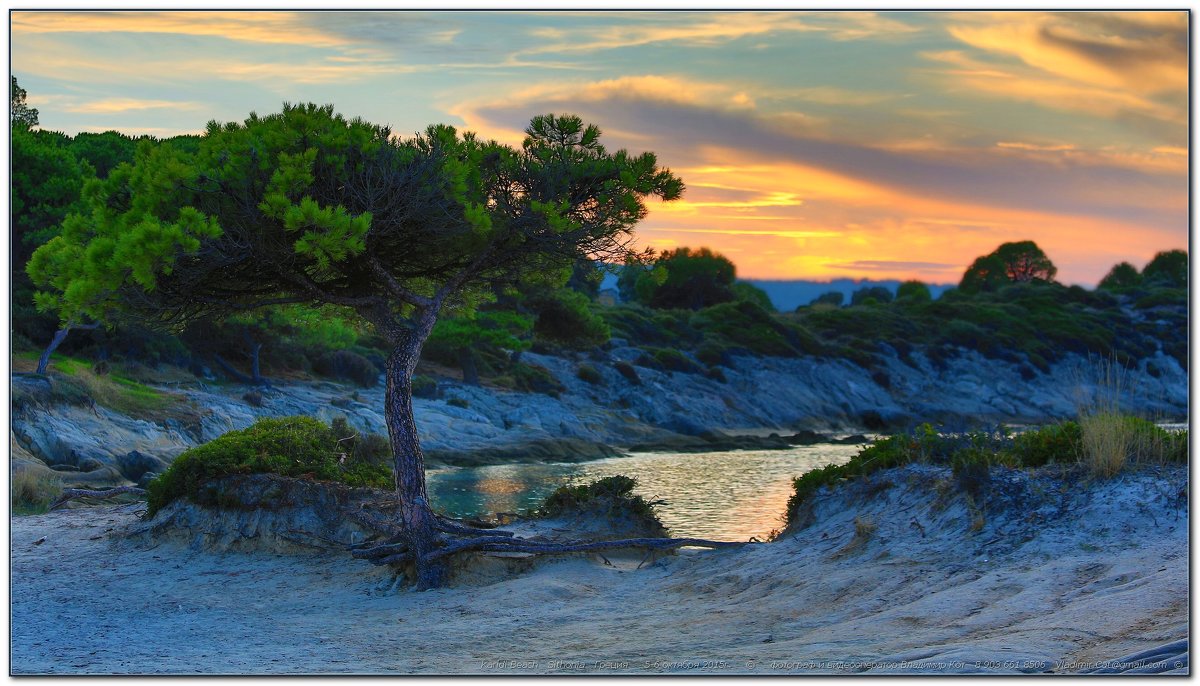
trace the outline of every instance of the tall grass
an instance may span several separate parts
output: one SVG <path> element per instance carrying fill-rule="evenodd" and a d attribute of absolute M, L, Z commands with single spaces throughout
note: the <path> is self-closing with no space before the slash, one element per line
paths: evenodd
<path fill-rule="evenodd" d="M 1092 381 L 1081 386 L 1090 390 L 1090 394 L 1082 394 L 1078 409 L 1081 438 L 1081 458 L 1095 477 L 1110 477 L 1118 473 L 1129 464 L 1161 464 L 1187 462 L 1187 432 L 1167 432 L 1148 420 L 1122 412 L 1121 398 L 1129 390 L 1127 370 L 1113 358 L 1092 362 Z"/>
<path fill-rule="evenodd" d="M 58 477 L 33 469 L 13 469 L 10 473 L 10 492 L 12 512 L 17 515 L 28 514 L 39 514 L 47 512 L 50 505 L 62 492 L 62 482 Z"/>

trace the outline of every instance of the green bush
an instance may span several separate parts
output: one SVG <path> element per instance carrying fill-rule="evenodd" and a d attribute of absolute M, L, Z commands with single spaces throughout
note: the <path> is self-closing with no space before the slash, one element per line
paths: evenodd
<path fill-rule="evenodd" d="M 711 367 L 720 366 L 732 366 L 732 353 L 734 348 L 713 338 L 706 338 L 695 351 L 696 358 L 701 362 Z"/>
<path fill-rule="evenodd" d="M 186 451 L 179 456 L 166 471 L 147 485 L 148 516 L 152 516 L 172 501 L 182 497 L 196 498 L 200 495 L 202 485 L 212 479 L 239 474 L 271 473 L 294 477 L 307 475 L 319 480 L 340 482 L 352 486 L 388 488 L 392 485 L 392 470 L 375 465 L 344 459 L 347 452 L 339 442 L 340 436 L 330 427 L 310 417 L 288 417 L 277 419 L 261 419 L 249 428 L 229 432 L 209 442 Z"/>
<path fill-rule="evenodd" d="M 637 372 L 630 363 L 623 361 L 619 361 L 613 364 L 614 369 L 633 385 L 641 385 L 641 379 Z"/>
<path fill-rule="evenodd" d="M 337 416 L 331 423 L 331 429 L 338 441 L 340 453 L 348 453 L 350 461 L 354 464 L 364 464 L 390 467 L 393 461 L 393 455 L 390 441 L 387 436 L 374 433 L 363 434 L 351 428 L 344 416 Z"/>
<path fill-rule="evenodd" d="M 787 505 L 787 521 L 794 521 L 800 507 L 822 488 L 843 481 L 857 479 L 877 471 L 917 463 L 951 466 L 958 487 L 974 496 L 990 482 L 990 467 L 1000 465 L 1015 468 L 1037 468 L 1050 464 L 1087 463 L 1081 424 L 1072 420 L 1013 435 L 1004 427 L 955 433 L 942 433 L 929 424 L 923 424 L 908 432 L 881 438 L 865 448 L 843 465 L 832 465 L 805 473 L 793 481 L 793 493 Z M 1122 434 L 1129 438 L 1123 443 L 1133 461 L 1152 464 L 1186 464 L 1188 459 L 1188 431 L 1171 432 L 1140 418 L 1126 416 L 1116 418 L 1122 425 Z"/>
<path fill-rule="evenodd" d="M 1074 421 L 1067 421 L 1057 424 L 1049 425 L 1013 436 L 1012 444 L 1006 451 L 1018 464 L 1028 467 L 1036 467 L 1054 463 L 1075 463 L 1081 458 L 1082 442 L 1080 425 Z"/>
<path fill-rule="evenodd" d="M 350 380 L 363 387 L 372 387 L 378 383 L 380 373 L 375 364 L 360 354 L 347 350 L 340 350 L 327 353 L 318 358 L 313 369 L 318 373 L 329 377 Z"/>
<path fill-rule="evenodd" d="M 694 374 L 703 373 L 703 368 L 676 349 L 647 347 L 644 354 L 639 358 L 638 363 L 644 366 L 667 371 Z"/>
<path fill-rule="evenodd" d="M 658 522 L 653 503 L 638 495 L 634 495 L 633 491 L 637 484 L 635 479 L 620 474 L 603 478 L 585 485 L 563 486 L 552 493 L 534 513 L 539 517 L 556 517 L 600 508 L 606 513 L 612 515 L 627 512 L 639 517 Z"/>
<path fill-rule="evenodd" d="M 581 364 L 577 371 L 577 377 L 583 381 L 590 384 L 597 385 L 603 384 L 603 378 L 599 371 L 593 366 L 586 364 Z"/>
<path fill-rule="evenodd" d="M 556 398 L 566 389 L 549 370 L 542 366 L 519 363 L 512 366 L 510 372 L 514 388 L 519 391 L 542 393 Z"/>
<path fill-rule="evenodd" d="M 451 397 L 446 401 L 448 405 L 464 409 L 469 408 L 469 401 L 463 398 L 459 397 Z"/>
<path fill-rule="evenodd" d="M 423 375 L 414 375 L 411 382 L 412 396 L 429 399 L 436 399 L 440 393 L 437 382 L 433 378 Z"/>

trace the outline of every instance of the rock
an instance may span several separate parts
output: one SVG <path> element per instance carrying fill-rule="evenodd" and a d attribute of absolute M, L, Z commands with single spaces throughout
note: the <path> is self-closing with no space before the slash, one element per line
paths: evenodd
<path fill-rule="evenodd" d="M 62 463 L 58 464 L 54 464 L 50 465 L 50 468 L 55 471 L 64 472 L 77 472 L 81 471 L 77 466 L 69 464 Z"/>
<path fill-rule="evenodd" d="M 79 462 L 79 471 L 86 472 L 91 472 L 103 468 L 104 465 L 101 461 L 94 458 L 86 458 Z"/>
<path fill-rule="evenodd" d="M 132 481 L 136 482 L 140 480 L 142 476 L 148 472 L 161 472 L 166 470 L 168 465 L 164 460 L 133 450 L 117 460 L 118 467 L 123 474 Z"/>
<path fill-rule="evenodd" d="M 158 472 L 145 472 L 137 481 L 137 485 L 142 488 L 146 488 L 149 482 L 161 474 Z"/>
<path fill-rule="evenodd" d="M 245 393 L 241 398 L 251 405 L 257 407 L 263 407 L 263 397 L 262 393 L 256 390 L 252 390 Z"/>

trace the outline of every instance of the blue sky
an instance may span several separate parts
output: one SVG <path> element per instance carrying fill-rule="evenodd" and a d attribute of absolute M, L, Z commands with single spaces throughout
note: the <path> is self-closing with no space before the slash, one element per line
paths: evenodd
<path fill-rule="evenodd" d="M 1048 252 L 1066 282 L 1094 283 L 1118 260 L 1143 264 L 1158 250 L 1187 246 L 1187 19 L 1185 13 L 761 12 L 32 12 L 12 12 L 12 68 L 46 128 L 69 132 L 113 130 L 162 136 L 201 131 L 207 122 L 278 110 L 283 101 L 333 102 L 341 112 L 392 126 L 401 135 L 444 121 L 516 144 L 529 117 L 542 112 L 574 112 L 600 125 L 610 148 L 651 149 L 689 185 L 684 200 L 654 208 L 639 233 L 644 244 L 659 248 L 707 245 L 735 259 L 741 276 L 763 278 L 872 277 L 956 281 L 969 261 L 1007 240 L 1034 239 Z"/>

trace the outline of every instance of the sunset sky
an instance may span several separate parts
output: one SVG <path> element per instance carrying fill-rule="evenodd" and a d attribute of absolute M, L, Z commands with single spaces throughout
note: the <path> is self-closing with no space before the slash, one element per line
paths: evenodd
<path fill-rule="evenodd" d="M 276 112 L 284 100 L 332 103 L 342 112 L 411 133 L 437 121 L 454 124 L 515 144 L 532 114 L 571 111 L 600 126 L 609 149 L 652 150 L 688 184 L 684 200 L 654 207 L 639 233 L 644 246 L 706 245 L 731 257 L 746 278 L 918 278 L 935 283 L 957 282 L 967 263 L 1008 240 L 1034 239 L 1058 266 L 1060 281 L 1094 285 L 1115 262 L 1127 259 L 1140 267 L 1157 251 L 1188 246 L 1188 69 L 1186 13 L 557 12 L 12 12 L 12 70 L 40 115 L 41 127 L 71 133 L 108 130 L 164 136 L 200 132 L 208 120 L 243 120 L 250 111 Z"/>

